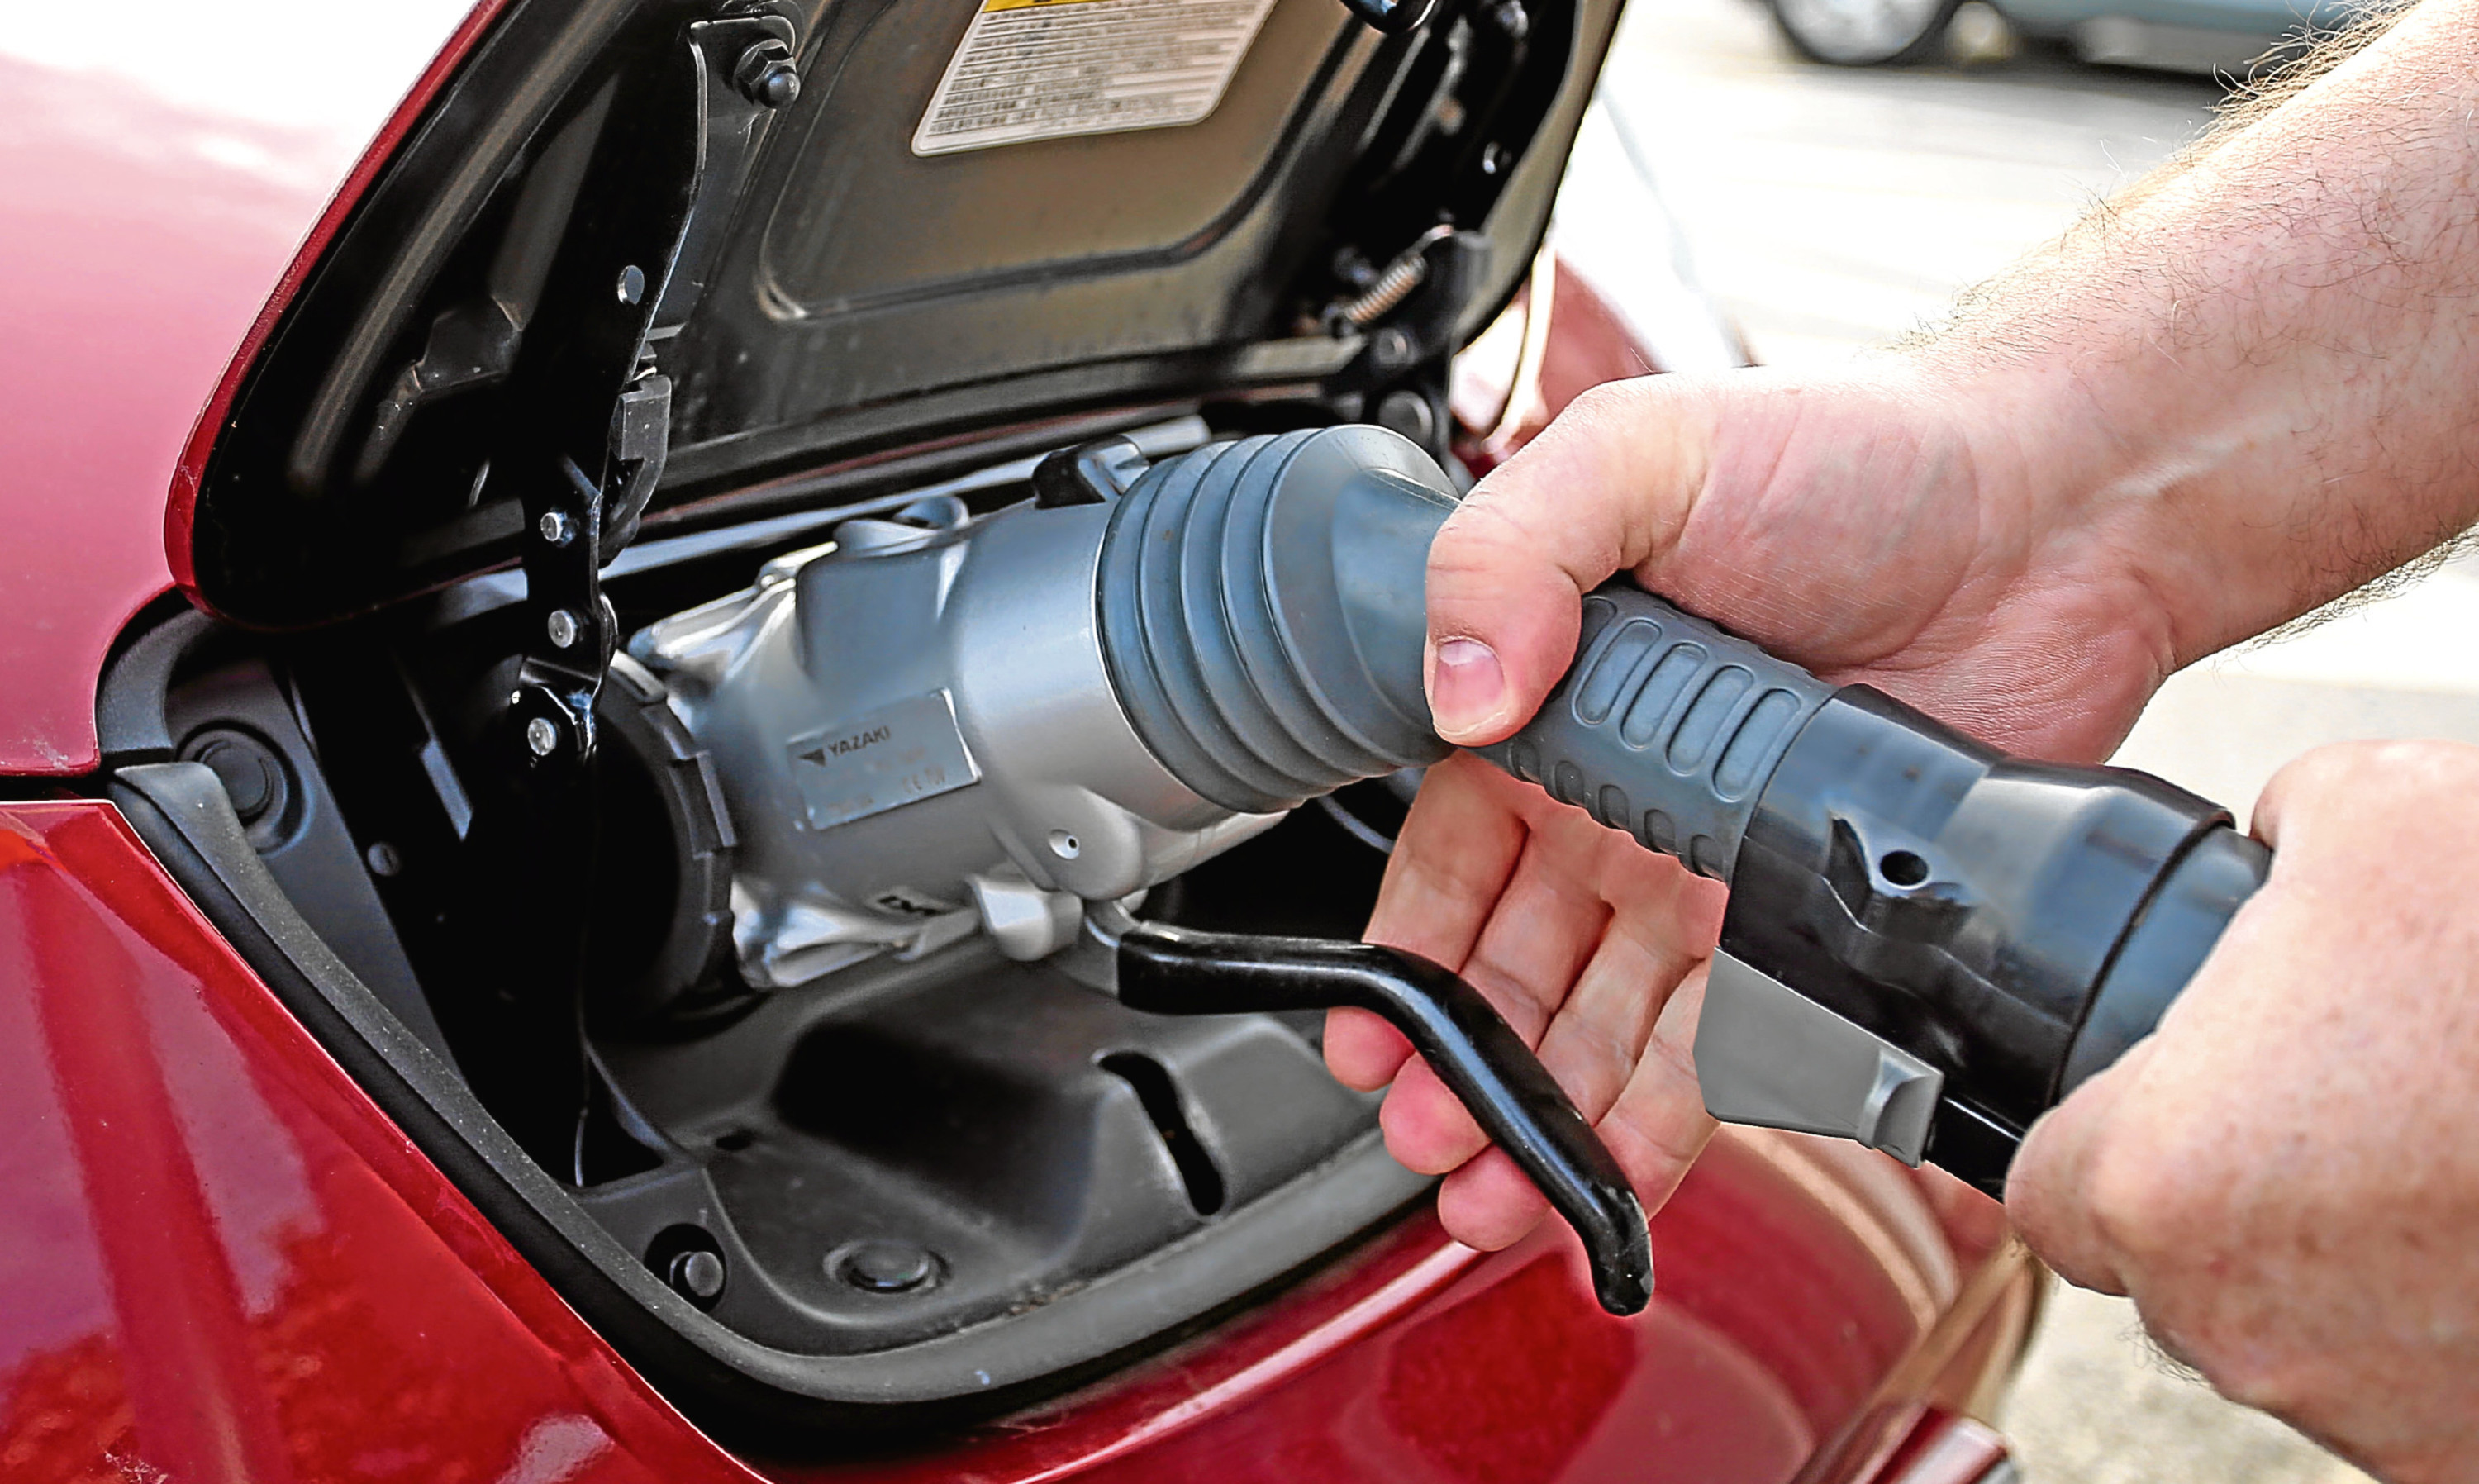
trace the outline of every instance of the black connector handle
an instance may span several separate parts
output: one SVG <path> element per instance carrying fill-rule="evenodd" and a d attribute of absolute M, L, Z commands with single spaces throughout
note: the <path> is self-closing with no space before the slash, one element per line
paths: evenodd
<path fill-rule="evenodd" d="M 1495 1144 L 1504 1150 L 1582 1239 L 1599 1302 L 1613 1316 L 1639 1314 L 1650 1301 L 1654 1277 L 1646 1213 L 1623 1170 L 1542 1063 L 1481 994 L 1450 971 L 1418 956 L 1376 945 L 1318 939 L 1210 933 L 1144 923 L 1124 933 L 1117 953 L 1118 998 L 1129 1007 L 1157 1013 L 1194 1014 L 1277 1011 L 1352 1006 L 1376 1012 L 1401 1031 Z"/>
<path fill-rule="evenodd" d="M 1926 1158 L 1994 1194 L 2031 1123 L 2151 1030 L 2270 868 L 2270 852 L 2236 832 L 2225 809 L 2137 771 L 2015 759 L 1864 685 L 1840 687 L 1619 579 L 1586 596 L 1576 661 L 1530 723 L 1479 755 L 1732 889 L 1696 1050 L 1707 1109 L 1722 1119 L 1850 1137 L 1916 1164 Z"/>

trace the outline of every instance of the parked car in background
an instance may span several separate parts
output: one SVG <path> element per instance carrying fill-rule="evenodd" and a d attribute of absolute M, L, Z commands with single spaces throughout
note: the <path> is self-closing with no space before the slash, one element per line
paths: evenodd
<path fill-rule="evenodd" d="M 688 734 L 665 676 L 623 656 L 591 704 L 602 740 L 584 775 L 529 772 L 562 742 L 519 718 L 513 698 L 598 659 L 580 635 L 721 624 L 818 563 L 908 549 L 1027 501 L 1043 454 L 1114 433 L 1160 456 L 1239 434 L 1378 419 L 1443 458 L 1501 458 L 1587 384 L 1730 353 L 1725 326 L 1674 356 L 1648 334 L 1694 295 L 1595 291 L 1540 248 L 1619 7 L 1555 0 L 1452 9 L 1410 36 L 1379 37 L 1335 1 L 493 0 L 420 48 L 371 44 L 345 11 L 233 0 L 216 21 L 247 68 L 160 57 L 177 97 L 98 45 L 0 51 L 0 1467 L 9 1484 L 699 1484 L 977 1479 L 1981 1484 L 2006 1467 L 1985 1417 L 2032 1323 L 2038 1273 L 1985 1197 L 1850 1144 L 1729 1131 L 1654 1222 L 1658 1296 L 1629 1320 L 1604 1315 L 1563 1229 L 1489 1256 L 1454 1244 L 1296 1016 L 1144 1017 L 1001 934 L 1000 909 L 898 883 L 837 916 L 770 908 L 743 779 Z M 1299 811 L 1156 888 L 1139 911 L 1195 925 L 1352 935 L 1364 920 L 1402 803 L 1382 781 Z M 413 84 L 357 166 L 251 120 L 268 78 L 332 93 Z M 808 637 L 805 662 L 872 676 L 926 644 L 934 617 L 888 603 Z M 902 852 L 909 795 L 814 826 L 866 816 Z M 1022 591 L 1089 576 L 1028 567 Z"/>
<path fill-rule="evenodd" d="M 2067 44 L 2083 62 L 2242 76 L 2266 57 L 2278 56 L 2315 32 L 2342 24 L 2365 8 L 2365 0 L 1981 0 L 2027 38 Z M 1904 64 L 1941 56 L 1948 26 L 1965 0 L 1768 0 L 1782 33 L 1802 56 L 1835 65 Z"/>

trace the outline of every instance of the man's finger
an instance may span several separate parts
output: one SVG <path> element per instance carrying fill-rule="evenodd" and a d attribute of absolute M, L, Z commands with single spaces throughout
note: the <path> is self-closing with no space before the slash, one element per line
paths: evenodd
<path fill-rule="evenodd" d="M 1396 842 L 1366 936 L 1461 971 L 1517 864 L 1529 834 L 1514 802 L 1523 785 L 1472 757 L 1455 756 L 1431 768 Z M 1409 1042 L 1381 1018 L 1365 1011 L 1342 1009 L 1329 1012 L 1324 1040 L 1324 1058 L 1337 1080 L 1361 1091 L 1373 1091 L 1393 1081 L 1412 1053 Z"/>
<path fill-rule="evenodd" d="M 2393 781 L 2422 772 L 2423 745 L 2360 741 L 2327 745 L 2302 755 L 2281 767 L 2265 784 L 2255 805 L 2251 824 L 2253 835 L 2269 845 L 2280 846 L 2285 822 L 2294 817 L 2314 821 L 2335 794 L 2364 790 L 2364 780 L 2372 778 Z M 2388 755 L 2406 759 L 2406 766 L 2388 766 Z M 2344 808 L 2338 817 L 2353 817 Z"/>
<path fill-rule="evenodd" d="M 1538 1046 L 1546 1029 L 1593 956 L 1609 922 L 1609 910 L 1592 881 L 1577 873 L 1578 857 L 1592 860 L 1588 833 L 1601 829 L 1579 811 L 1559 806 L 1551 816 L 1536 818 L 1523 856 L 1461 975 L 1495 1008 L 1527 1045 Z M 1398 1075 L 1380 1116 L 1392 1154 L 1409 1168 L 1441 1174 L 1460 1165 L 1488 1145 L 1486 1137 L 1452 1092 L 1423 1062 L 1412 1062 Z"/>
<path fill-rule="evenodd" d="M 1426 583 L 1430 625 L 1427 681 L 1434 723 L 1441 736 L 1462 745 L 1499 741 L 1528 718 L 1572 659 L 1578 628 L 1578 598 L 1618 572 L 1637 566 L 1674 544 L 1705 472 L 1701 419 L 1689 414 L 1695 390 L 1669 376 L 1597 387 L 1573 402 L 1553 425 L 1483 482 L 1440 531 L 1431 549 Z"/>
<path fill-rule="evenodd" d="M 1503 1150 L 1493 1146 L 1447 1176 L 1440 1188 L 1437 1207 L 1441 1222 L 1456 1241 L 1479 1250 L 1496 1252 L 1524 1238 L 1551 1213 L 1546 1201 Z"/>
<path fill-rule="evenodd" d="M 1397 837 L 1366 934 L 1367 939 L 1414 953 L 1459 972 L 1470 955 L 1530 839 L 1525 808 L 1544 797 L 1534 789 L 1476 758 L 1457 754 L 1431 767 Z"/>
<path fill-rule="evenodd" d="M 1704 988 L 1704 972 L 1700 967 L 1672 994 L 1623 1089 L 1605 1113 L 1593 1107 L 1584 1110 L 1649 1212 L 1658 1212 L 1719 1126 L 1703 1110 L 1693 1069 L 1692 1047 Z M 1485 1250 L 1496 1250 L 1523 1238 L 1547 1215 L 1548 1207 L 1501 1150 L 1493 1148 L 1451 1173 L 1441 1187 L 1438 1208 L 1443 1225 L 1461 1242 Z"/>
<path fill-rule="evenodd" d="M 1323 1054 L 1330 1073 L 1342 1085 L 1360 1092 L 1373 1092 L 1391 1084 L 1413 1054 L 1409 1040 L 1375 1012 L 1351 1007 L 1339 1007 L 1328 1011 L 1322 1039 Z"/>
<path fill-rule="evenodd" d="M 2153 1041 L 2140 1041 L 2116 1063 L 2089 1079 L 2032 1125 L 2009 1170 L 2005 1200 L 2008 1217 L 2032 1249 L 2067 1282 L 2098 1292 L 2125 1293 L 2118 1250 L 2099 1218 L 2093 1193 L 2103 1150 L 2111 1136 L 2117 1105 L 2152 1053 Z"/>
<path fill-rule="evenodd" d="M 1612 917 L 1600 947 L 1565 1000 L 1539 1052 L 1596 1119 L 1606 1109 L 1642 1052 L 1657 1019 L 1683 978 L 1712 956 L 1725 896 L 1721 883 L 1695 876 L 1674 858 L 1643 850 L 1630 836 L 1597 828 L 1595 870 Z M 1590 1098 L 1581 1090 L 1594 1085 L 1583 1069 L 1596 1058 L 1624 1058 L 1615 1081 Z"/>
<path fill-rule="evenodd" d="M 1588 1119 L 1597 1122 L 1612 1110 L 1638 1071 L 1657 1023 L 1684 978 L 1709 956 L 1710 943 L 1693 944 L 1694 933 L 1647 913 L 1622 911 L 1611 923 L 1598 949 L 1563 1004 L 1538 1047 L 1540 1058 Z"/>
<path fill-rule="evenodd" d="M 1599 1134 L 1650 1214 L 1660 1211 L 1720 1126 L 1705 1110 L 1695 1071 L 1693 1048 L 1710 966 L 1700 965 L 1687 976 L 1665 1005 L 1625 1088 L 1610 1111 L 1597 1122 Z"/>
<path fill-rule="evenodd" d="M 1536 1047 L 1543 1063 L 1585 1118 L 1597 1124 L 1615 1105 L 1634 1073 L 1656 1018 L 1693 962 L 1647 946 L 1644 939 L 1612 922 Z M 1429 1172 L 1452 1171 L 1466 1192 L 1449 1204 L 1476 1212 L 1488 1210 L 1498 1197 L 1468 1193 L 1472 1188 L 1503 1192 L 1512 1165 L 1495 1176 L 1471 1172 L 1480 1162 L 1495 1162 L 1478 1126 L 1422 1063 L 1407 1071 L 1388 1111 L 1389 1148 L 1408 1166 Z M 1537 1215 L 1517 1212 L 1506 1218 L 1515 1223 L 1496 1245 L 1518 1240 Z M 1478 1247 L 1492 1244 L 1473 1236 L 1491 1229 L 1478 1221 L 1457 1238 Z"/>

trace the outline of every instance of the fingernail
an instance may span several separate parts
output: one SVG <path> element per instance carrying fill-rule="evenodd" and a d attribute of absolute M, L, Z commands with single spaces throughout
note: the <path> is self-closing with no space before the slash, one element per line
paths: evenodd
<path fill-rule="evenodd" d="M 1431 678 L 1430 701 L 1436 730 L 1450 740 L 1479 729 L 1495 718 L 1504 705 L 1505 682 L 1499 660 L 1489 645 L 1475 639 L 1458 636 L 1439 643 Z"/>

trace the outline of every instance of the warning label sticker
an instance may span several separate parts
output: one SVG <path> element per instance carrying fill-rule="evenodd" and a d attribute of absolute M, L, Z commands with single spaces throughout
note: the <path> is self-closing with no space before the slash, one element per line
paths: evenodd
<path fill-rule="evenodd" d="M 929 156 L 1047 139 L 1191 124 L 1211 115 L 1270 9 L 1273 0 L 984 0 L 949 65 L 913 137 L 913 153 Z"/>

